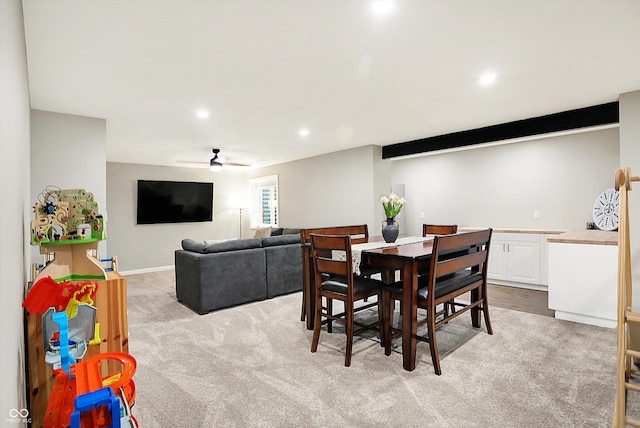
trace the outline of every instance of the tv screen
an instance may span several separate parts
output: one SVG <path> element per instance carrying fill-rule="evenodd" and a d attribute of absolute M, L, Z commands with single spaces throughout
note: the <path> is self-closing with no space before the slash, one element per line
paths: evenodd
<path fill-rule="evenodd" d="M 213 203 L 213 183 L 201 182 L 184 182 L 166 181 L 138 180 L 137 191 L 137 224 L 175 223 L 188 222 L 201 222 L 212 221 Z"/>

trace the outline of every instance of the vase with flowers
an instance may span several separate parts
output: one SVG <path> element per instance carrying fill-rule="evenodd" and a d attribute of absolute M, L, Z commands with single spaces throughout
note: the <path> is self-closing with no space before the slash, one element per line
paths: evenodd
<path fill-rule="evenodd" d="M 399 225 L 395 218 L 400 212 L 406 201 L 394 193 L 390 193 L 389 197 L 383 195 L 380 200 L 383 206 L 386 218 L 382 226 L 382 234 L 385 242 L 390 243 L 395 242 L 399 234 Z"/>

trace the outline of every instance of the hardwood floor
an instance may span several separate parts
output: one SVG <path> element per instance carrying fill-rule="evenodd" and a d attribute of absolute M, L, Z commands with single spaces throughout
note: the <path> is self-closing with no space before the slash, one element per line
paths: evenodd
<path fill-rule="evenodd" d="M 555 311 L 548 308 L 548 293 L 544 291 L 533 290 L 514 287 L 491 284 L 487 284 L 487 290 L 489 306 L 490 308 L 495 306 L 530 313 L 546 316 L 554 317 Z M 466 293 L 459 298 L 462 302 L 470 300 L 470 294 Z"/>
<path fill-rule="evenodd" d="M 495 306 L 531 313 L 552 317 L 554 317 L 555 311 L 548 308 L 548 295 L 546 291 L 531 290 L 513 287 L 488 284 L 487 295 L 490 307 Z"/>

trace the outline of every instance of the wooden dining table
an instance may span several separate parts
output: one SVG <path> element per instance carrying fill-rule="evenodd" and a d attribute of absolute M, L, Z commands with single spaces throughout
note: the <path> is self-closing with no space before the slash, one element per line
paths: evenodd
<path fill-rule="evenodd" d="M 376 268 L 396 270 L 400 271 L 403 286 L 402 301 L 403 312 L 401 329 L 402 333 L 402 344 L 403 366 L 405 370 L 410 371 L 414 370 L 416 365 L 417 302 L 418 280 L 419 274 L 428 272 L 432 251 L 433 239 L 421 242 L 374 249 L 368 249 L 361 252 L 361 265 Z M 310 246 L 303 245 L 304 280 L 305 294 L 305 314 L 308 329 L 313 329 L 316 299 L 313 266 L 311 255 Z M 383 237 L 370 237 L 367 242 L 381 241 Z M 479 314 L 472 314 L 472 318 L 477 316 L 479 324 Z"/>

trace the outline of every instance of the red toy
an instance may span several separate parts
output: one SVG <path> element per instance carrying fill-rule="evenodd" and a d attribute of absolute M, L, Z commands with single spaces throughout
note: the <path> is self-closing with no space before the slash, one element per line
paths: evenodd
<path fill-rule="evenodd" d="M 44 428 L 65 428 L 71 426 L 71 416 L 74 412 L 77 397 L 86 396 L 105 387 L 110 387 L 116 396 L 120 397 L 123 404 L 127 410 L 135 403 L 135 385 L 132 378 L 136 368 L 136 360 L 130 355 L 122 353 L 114 352 L 99 354 L 71 366 L 69 376 L 62 370 L 56 371 L 56 379 L 50 394 Z M 80 416 L 81 426 L 97 428 L 109 427 L 113 425 L 110 414 L 104 406 L 98 406 L 90 410 L 83 412 Z M 119 372 L 112 373 L 105 377 L 101 376 L 101 367 L 102 361 L 107 359 L 119 361 L 122 365 L 123 369 Z M 132 426 L 138 426 L 137 421 L 130 415 Z"/>

